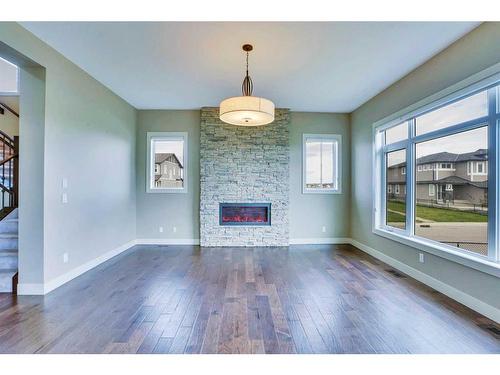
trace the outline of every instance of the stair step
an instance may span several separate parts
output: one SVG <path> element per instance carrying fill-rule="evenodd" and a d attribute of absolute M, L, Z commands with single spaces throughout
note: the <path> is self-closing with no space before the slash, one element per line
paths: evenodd
<path fill-rule="evenodd" d="M 17 218 L 13 218 L 11 219 L 5 219 L 1 221 L 0 222 L 0 233 L 17 233 L 18 231 L 18 220 Z"/>
<path fill-rule="evenodd" d="M 8 269 L 6 270 L 0 270 L 0 292 L 4 292 L 11 293 L 13 292 L 12 287 L 12 280 L 14 276 L 17 272 L 17 269 Z"/>
<path fill-rule="evenodd" d="M 16 249 L 3 249 L 5 250 L 0 250 L 0 270 L 15 269 L 17 269 L 18 265 L 18 250 Z"/>
<path fill-rule="evenodd" d="M 18 253 L 18 249 L 1 249 L 0 252 L 0 257 L 3 256 L 16 255 L 16 257 Z"/>
<path fill-rule="evenodd" d="M 16 233 L 2 233 L 4 234 L 0 234 L 0 250 L 10 249 L 14 249 L 18 248 L 18 234 Z"/>

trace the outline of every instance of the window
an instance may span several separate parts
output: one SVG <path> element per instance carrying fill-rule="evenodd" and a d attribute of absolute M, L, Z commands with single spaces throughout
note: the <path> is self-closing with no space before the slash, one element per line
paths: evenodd
<path fill-rule="evenodd" d="M 404 175 L 406 174 L 406 167 L 402 167 L 401 170 L 401 174 Z"/>
<path fill-rule="evenodd" d="M 393 134 L 391 122 L 375 124 L 375 170 L 374 231 L 378 234 L 444 257 L 475 267 L 488 267 L 493 261 L 495 270 L 500 269 L 500 253 L 498 243 L 500 236 L 500 223 L 496 220 L 497 194 L 488 191 L 499 186 L 499 165 L 488 165 L 488 159 L 498 157 L 499 153 L 496 140 L 500 137 L 500 114 L 497 110 L 498 82 L 491 81 L 483 84 L 476 83 L 470 91 L 463 89 L 434 103 L 430 102 L 421 110 L 416 110 L 405 116 L 396 115 L 399 119 L 406 117 L 408 129 L 406 138 L 399 137 L 395 143 L 387 143 L 388 134 Z M 405 173 L 399 176 L 402 180 L 395 181 L 391 169 L 405 164 Z M 390 183 L 396 186 L 395 194 L 382 188 Z M 473 262 L 474 258 L 482 258 L 486 262 Z M 400 119 L 394 127 L 402 126 Z M 398 191 L 404 192 L 404 197 L 399 195 Z"/>
<path fill-rule="evenodd" d="M 449 163 L 441 163 L 440 165 L 440 169 L 444 170 L 449 169 L 453 169 L 453 164 Z"/>
<path fill-rule="evenodd" d="M 173 193 L 178 192 L 182 193 L 187 192 L 187 155 L 188 135 L 184 132 L 147 132 L 148 161 L 147 166 L 147 178 L 146 191 L 150 193 Z"/>
<path fill-rule="evenodd" d="M 463 123 L 470 120 L 487 116 L 488 114 L 488 108 L 487 91 L 485 90 L 437 109 L 416 117 L 416 135 L 419 135 L 438 130 L 457 124 Z"/>
<path fill-rule="evenodd" d="M 385 160 L 386 167 L 385 172 L 388 189 L 384 204 L 387 208 L 387 213 L 385 218 L 386 225 L 395 228 L 404 229 L 406 225 L 406 209 L 405 194 L 400 195 L 400 191 L 399 182 L 404 183 L 405 179 L 398 172 L 399 168 L 404 167 L 406 162 L 406 150 L 397 150 L 386 153 Z"/>
<path fill-rule="evenodd" d="M 403 123 L 392 127 L 385 132 L 385 142 L 386 144 L 390 144 L 395 143 L 402 140 L 406 140 L 408 137 L 408 126 L 407 121 Z"/>
<path fill-rule="evenodd" d="M 436 198 L 431 202 L 419 194 L 419 185 L 428 183 L 428 177 L 417 175 L 415 189 L 416 196 L 415 235 L 421 237 L 478 253 L 486 256 L 488 242 L 487 237 L 488 188 L 486 183 L 480 184 L 467 180 L 459 173 L 453 172 L 451 163 L 441 163 L 441 169 L 433 176 L 437 184 L 432 194 L 429 185 L 429 196 Z M 487 126 L 482 126 L 471 130 L 464 131 L 416 143 L 415 152 L 417 160 L 424 158 L 438 158 L 447 155 L 458 160 L 468 158 L 479 150 L 488 149 Z M 451 179 L 460 179 L 461 183 L 454 189 L 452 184 L 447 181 Z M 463 164 L 465 169 L 465 160 Z"/>
<path fill-rule="evenodd" d="M 341 151 L 341 135 L 327 135 L 303 134 L 303 193 L 341 193 L 341 163 L 340 159 Z"/>
<path fill-rule="evenodd" d="M 428 187 L 428 194 L 430 197 L 434 197 L 435 195 L 435 185 L 431 184 L 429 184 Z"/>

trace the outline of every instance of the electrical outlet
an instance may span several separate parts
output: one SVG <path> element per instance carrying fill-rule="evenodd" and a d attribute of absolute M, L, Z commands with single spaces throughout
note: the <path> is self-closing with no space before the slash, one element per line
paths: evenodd
<path fill-rule="evenodd" d="M 62 188 L 65 189 L 68 187 L 68 182 L 67 178 L 63 177 L 65 178 L 62 178 Z"/>
<path fill-rule="evenodd" d="M 419 253 L 419 261 L 420 263 L 424 263 L 424 255 L 423 253 Z"/>
<path fill-rule="evenodd" d="M 68 198 L 67 193 L 62 193 L 62 203 L 64 204 L 68 203 Z"/>
<path fill-rule="evenodd" d="M 67 252 L 63 254 L 63 263 L 68 263 L 69 259 L 69 256 Z"/>
<path fill-rule="evenodd" d="M 326 231 L 326 226 L 322 226 L 322 232 L 325 233 Z"/>
<path fill-rule="evenodd" d="M 175 234 L 177 231 L 177 227 L 175 226 L 174 225 L 172 229 Z"/>

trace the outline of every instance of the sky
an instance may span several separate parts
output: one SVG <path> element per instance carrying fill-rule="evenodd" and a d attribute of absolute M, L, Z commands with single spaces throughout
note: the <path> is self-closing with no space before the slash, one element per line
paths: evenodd
<path fill-rule="evenodd" d="M 479 93 L 416 118 L 416 129 L 417 135 L 426 133 L 432 131 L 487 115 L 487 94 L 485 90 Z M 416 151 L 417 158 L 440 152 L 446 152 L 459 154 L 471 152 L 481 149 L 486 149 L 488 143 L 487 126 L 481 128 L 417 144 Z M 406 138 L 407 129 L 406 122 L 388 130 L 386 134 L 387 142 L 395 142 Z M 390 158 L 389 162 L 396 164 L 404 161 L 404 153 L 393 153 Z"/>
<path fill-rule="evenodd" d="M 155 153 L 174 153 L 182 165 L 184 165 L 183 156 L 183 141 L 165 141 L 161 140 L 163 141 L 155 141 L 154 145 L 155 147 Z"/>

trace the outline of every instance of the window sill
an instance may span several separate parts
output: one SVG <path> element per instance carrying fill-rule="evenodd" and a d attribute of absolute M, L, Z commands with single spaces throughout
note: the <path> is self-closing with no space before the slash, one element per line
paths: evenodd
<path fill-rule="evenodd" d="M 458 251 L 439 246 L 431 241 L 423 239 L 411 237 L 384 229 L 378 228 L 374 228 L 373 233 L 388 239 L 396 241 L 403 244 L 445 259 L 458 263 L 462 265 L 500 278 L 500 264 L 487 259 L 480 258 Z"/>
<path fill-rule="evenodd" d="M 187 193 L 187 188 L 181 188 L 177 189 L 173 188 L 175 189 L 148 189 L 147 188 L 146 193 L 161 194 L 167 194 L 178 193 L 182 194 L 183 193 Z"/>
<path fill-rule="evenodd" d="M 305 194 L 342 194 L 342 191 L 340 190 L 336 190 L 320 189 L 316 190 L 308 189 L 303 189 L 302 193 Z"/>

